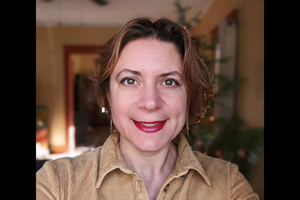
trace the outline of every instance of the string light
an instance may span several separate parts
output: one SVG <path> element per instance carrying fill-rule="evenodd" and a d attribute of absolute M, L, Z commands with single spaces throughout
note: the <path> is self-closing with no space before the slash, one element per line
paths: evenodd
<path fill-rule="evenodd" d="M 215 117 L 214 116 L 210 116 L 209 119 L 210 121 L 214 121 L 215 119 Z"/>

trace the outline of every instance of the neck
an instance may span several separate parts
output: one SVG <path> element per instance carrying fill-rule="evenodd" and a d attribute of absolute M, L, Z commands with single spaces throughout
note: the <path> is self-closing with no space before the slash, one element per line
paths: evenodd
<path fill-rule="evenodd" d="M 123 157 L 128 166 L 132 168 L 144 182 L 150 199 L 154 198 L 158 195 L 160 188 L 171 173 L 175 166 L 177 159 L 177 147 L 171 142 L 158 151 L 154 152 L 145 152 L 140 150 L 132 145 L 128 145 L 127 141 L 124 138 L 120 137 L 120 150 Z"/>
<path fill-rule="evenodd" d="M 120 138 L 120 150 L 125 161 L 138 175 L 144 179 L 148 179 L 153 178 L 157 176 L 161 176 L 163 174 L 170 174 L 174 168 L 177 158 L 177 149 L 175 145 L 171 142 L 158 151 L 154 152 L 144 152 L 138 149 L 133 146 L 126 145 L 126 142 L 121 141 L 124 138 Z"/>

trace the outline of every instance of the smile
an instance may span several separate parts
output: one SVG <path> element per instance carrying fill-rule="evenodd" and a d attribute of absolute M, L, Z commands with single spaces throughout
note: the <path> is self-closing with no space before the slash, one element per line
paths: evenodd
<path fill-rule="evenodd" d="M 151 133 L 156 132 L 162 129 L 167 121 L 167 120 L 162 121 L 148 122 L 140 122 L 133 120 L 134 123 L 137 128 L 142 131 L 146 133 Z"/>

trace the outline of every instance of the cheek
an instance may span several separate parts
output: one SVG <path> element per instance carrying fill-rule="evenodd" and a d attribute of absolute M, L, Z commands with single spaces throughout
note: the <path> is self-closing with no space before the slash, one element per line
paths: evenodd
<path fill-rule="evenodd" d="M 177 103 L 178 110 L 180 117 L 180 119 L 184 124 L 186 120 L 187 115 L 186 117 L 187 111 L 187 98 L 186 94 L 180 97 L 182 98 L 179 98 L 179 103 Z"/>
<path fill-rule="evenodd" d="M 111 105 L 113 110 L 118 113 L 124 113 L 124 112 L 128 113 L 135 104 L 135 98 L 133 98 L 137 95 L 131 95 L 125 92 L 120 91 L 116 91 L 116 92 L 111 93 L 110 98 L 111 96 Z"/>
<path fill-rule="evenodd" d="M 186 94 L 183 91 L 183 93 L 179 95 L 180 94 L 169 96 L 168 97 L 168 98 L 163 99 L 169 108 L 170 112 L 172 113 L 174 117 L 178 118 L 179 121 L 184 120 L 184 122 L 186 118 L 187 100 Z"/>
<path fill-rule="evenodd" d="M 177 111 L 179 115 L 181 120 L 185 121 L 186 119 L 186 111 L 187 113 L 186 105 L 186 101 L 185 101 L 181 102 L 180 106 L 179 107 L 177 103 Z"/>
<path fill-rule="evenodd" d="M 107 96 L 108 102 L 110 106 L 111 104 L 111 98 L 109 92 L 108 92 L 106 96 Z"/>

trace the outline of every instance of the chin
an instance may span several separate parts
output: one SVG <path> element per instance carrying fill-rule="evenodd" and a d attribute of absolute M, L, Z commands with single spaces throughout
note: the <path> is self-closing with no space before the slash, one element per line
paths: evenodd
<path fill-rule="evenodd" d="M 160 141 L 154 140 L 144 140 L 142 141 L 136 141 L 136 145 L 135 145 L 140 151 L 145 152 L 156 152 L 160 150 L 166 146 L 168 146 L 168 142 L 163 142 L 161 139 Z"/>
<path fill-rule="evenodd" d="M 149 153 L 157 152 L 162 148 L 160 147 L 143 147 L 138 149 L 142 152 Z"/>

